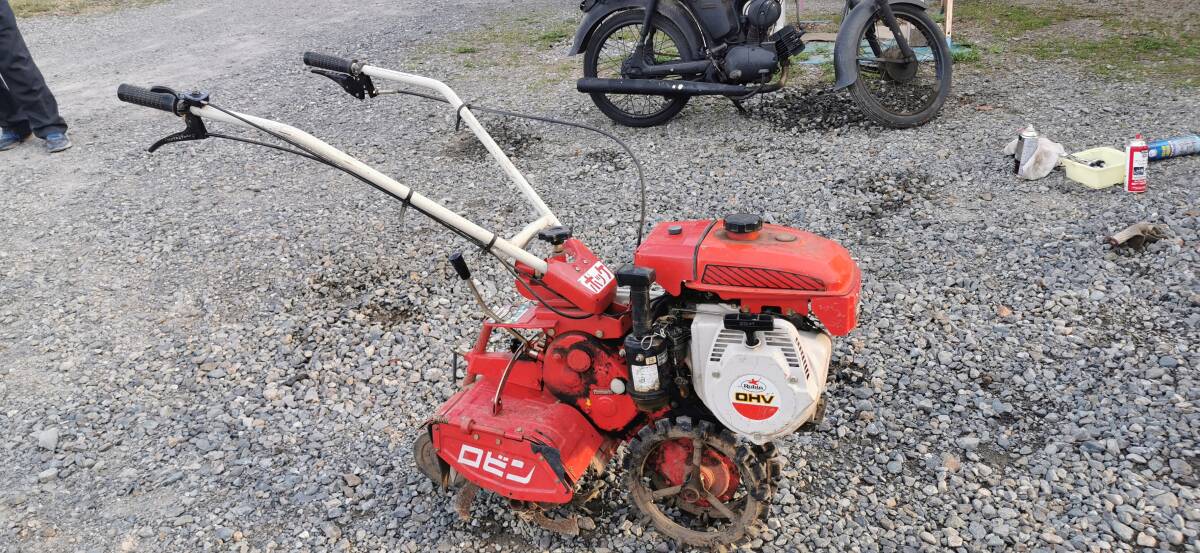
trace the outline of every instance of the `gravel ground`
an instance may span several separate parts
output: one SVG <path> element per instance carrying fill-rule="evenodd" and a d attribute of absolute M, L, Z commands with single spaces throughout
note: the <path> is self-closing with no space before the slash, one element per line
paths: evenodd
<path fill-rule="evenodd" d="M 1200 412 L 1199 156 L 1154 164 L 1147 194 L 1087 190 L 1055 174 L 1039 182 L 1017 182 L 997 151 L 1025 121 L 1074 150 L 1119 142 L 1137 130 L 1157 137 L 1199 129 L 1200 99 L 1194 91 L 1094 80 L 1068 66 L 957 67 L 954 94 L 940 118 L 919 130 L 890 131 L 866 125 L 845 94 L 829 95 L 817 84 L 761 100 L 743 117 L 725 101 L 697 100 L 671 125 L 647 130 L 613 128 L 572 85 L 574 66 L 561 43 L 549 49 L 488 47 L 471 57 L 449 53 L 473 26 L 530 11 L 561 22 L 577 18 L 573 3 L 467 0 L 451 10 L 414 0 L 358 2 L 331 15 L 326 2 L 176 2 L 98 17 L 25 20 L 24 31 L 74 127 L 75 150 L 49 159 L 33 144 L 0 156 L 0 541 L 1 551 L 451 551 L 670 551 L 676 547 L 639 523 L 618 486 L 610 486 L 592 514 L 602 529 L 567 539 L 519 522 L 492 496 L 481 497 L 472 523 L 459 522 L 448 503 L 414 468 L 409 448 L 421 422 L 455 387 L 449 352 L 470 345 L 477 325 L 475 309 L 442 260 L 464 243 L 345 177 L 276 153 L 215 141 L 171 146 L 150 157 L 143 147 L 178 125 L 160 114 L 120 104 L 112 97 L 119 81 L 207 88 L 226 107 L 297 123 L 488 226 L 514 231 L 529 212 L 493 199 L 511 197 L 500 172 L 454 129 L 442 105 L 392 97 L 361 104 L 301 69 L 299 53 L 308 48 L 366 56 L 380 64 L 438 76 L 478 103 L 570 118 L 607 127 L 633 143 L 649 169 L 649 210 L 654 221 L 751 211 L 840 240 L 865 271 L 860 328 L 837 344 L 828 418 L 818 431 L 783 439 L 786 478 L 759 548 L 764 551 L 1029 550 L 1200 550 Z M 635 233 L 631 167 L 614 146 L 580 133 L 487 118 L 562 219 L 614 266 L 630 258 Z M 1111 251 L 1102 237 L 1142 220 L 1168 226 L 1168 238 L 1140 251 Z M 475 255 L 476 272 L 499 302 L 511 300 L 509 281 Z"/>

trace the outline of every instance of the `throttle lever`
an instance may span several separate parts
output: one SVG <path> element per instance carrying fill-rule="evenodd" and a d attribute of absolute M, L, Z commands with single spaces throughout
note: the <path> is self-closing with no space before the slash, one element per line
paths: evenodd
<path fill-rule="evenodd" d="M 363 100 L 368 96 L 374 98 L 379 94 L 369 75 L 357 74 L 358 75 L 337 72 L 323 69 L 310 69 L 312 73 L 327 77 L 339 84 L 345 91 L 359 100 Z"/>

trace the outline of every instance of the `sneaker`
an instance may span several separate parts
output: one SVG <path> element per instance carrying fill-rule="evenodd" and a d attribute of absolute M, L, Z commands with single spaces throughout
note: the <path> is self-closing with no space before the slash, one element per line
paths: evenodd
<path fill-rule="evenodd" d="M 30 137 L 32 133 L 29 133 L 22 135 L 14 131 L 5 129 L 0 135 L 0 151 L 5 151 L 14 148 L 19 144 L 25 141 Z"/>
<path fill-rule="evenodd" d="M 64 151 L 72 147 L 72 143 L 65 133 L 61 132 L 49 133 L 45 138 L 45 145 L 49 153 L 55 153 Z"/>

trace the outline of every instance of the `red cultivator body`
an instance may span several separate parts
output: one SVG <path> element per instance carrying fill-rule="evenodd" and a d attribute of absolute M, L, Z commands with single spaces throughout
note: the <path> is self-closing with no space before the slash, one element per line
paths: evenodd
<path fill-rule="evenodd" d="M 417 449 L 426 472 L 442 483 L 451 483 L 456 472 L 469 482 L 463 493 L 469 499 L 477 486 L 516 501 L 523 511 L 570 502 L 590 466 L 602 470 L 621 443 L 632 441 L 626 464 L 626 481 L 639 508 L 665 533 L 690 545 L 730 544 L 747 534 L 764 513 L 778 468 L 769 442 L 818 417 L 830 354 L 830 340 L 813 321 L 820 320 L 830 334 L 843 335 L 855 326 L 860 273 L 846 251 L 834 242 L 792 228 L 762 224 L 757 216 L 739 215 L 724 219 L 660 223 L 635 253 L 635 263 L 613 274 L 563 228 L 541 236 L 555 247 L 548 274 L 567 274 L 553 285 L 522 272 L 516 286 L 535 303 L 512 322 L 487 322 L 468 360 L 461 390 L 437 411 Z M 499 351 L 489 351 L 496 328 L 517 330 L 523 336 Z M 539 513 L 534 519 L 563 532 L 579 531 L 574 519 L 552 520 Z M 648 289 L 655 283 L 665 292 L 651 299 Z M 617 285 L 629 286 L 629 294 L 617 295 Z"/>
<path fill-rule="evenodd" d="M 125 101 L 170 112 L 184 119 L 188 128 L 154 145 L 212 137 L 246 139 L 207 133 L 204 119 L 261 131 L 291 147 L 274 146 L 348 173 L 446 226 L 507 266 L 528 305 L 508 320 L 495 315 L 477 290 L 461 254 L 450 260 L 489 317 L 467 360 L 460 390 L 434 412 L 417 439 L 415 456 L 422 471 L 443 486 L 460 486 L 458 512 L 468 517 L 471 500 L 481 488 L 508 498 L 524 518 L 557 531 L 577 534 L 586 519 L 549 517 L 544 511 L 580 499 L 582 486 L 624 448 L 624 479 L 631 500 L 660 531 L 688 545 L 724 545 L 752 535 L 765 514 L 781 469 L 772 442 L 821 417 L 833 335 L 843 335 L 854 329 L 861 275 L 847 252 L 837 243 L 800 230 L 763 223 L 759 216 L 740 214 L 721 219 L 669 222 L 658 225 L 635 252 L 634 263 L 613 271 L 565 228 L 452 90 L 439 81 L 329 56 L 306 54 L 304 61 L 360 98 L 380 95 L 371 78 L 436 91 L 488 149 L 535 210 L 538 217 L 512 238 L 500 237 L 305 132 L 277 122 L 217 108 L 205 93 L 180 94 L 165 88 L 143 89 L 122 84 L 118 96 Z M 537 255 L 525 249 L 536 235 L 549 254 Z"/>

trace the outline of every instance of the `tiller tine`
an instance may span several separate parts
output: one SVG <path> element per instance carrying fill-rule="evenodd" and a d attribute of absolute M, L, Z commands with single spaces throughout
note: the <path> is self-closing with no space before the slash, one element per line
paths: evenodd
<path fill-rule="evenodd" d="M 519 518 L 526 522 L 532 523 L 544 529 L 567 536 L 578 536 L 581 530 L 593 530 L 596 526 L 593 520 L 589 517 L 576 515 L 560 518 L 552 518 L 546 515 L 540 508 L 534 506 L 521 509 L 515 511 Z"/>
<path fill-rule="evenodd" d="M 469 521 L 472 517 L 471 511 L 476 496 L 480 489 L 476 484 L 469 482 L 465 482 L 461 489 L 457 493 L 455 497 L 455 509 L 461 521 Z"/>

